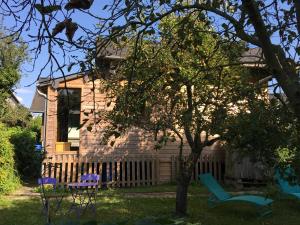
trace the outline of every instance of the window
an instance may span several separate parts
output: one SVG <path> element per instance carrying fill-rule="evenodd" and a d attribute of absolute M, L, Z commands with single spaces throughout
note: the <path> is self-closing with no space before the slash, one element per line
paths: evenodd
<path fill-rule="evenodd" d="M 81 89 L 73 89 L 67 88 L 69 89 L 59 89 L 58 92 L 57 118 L 58 123 L 57 132 L 58 141 L 63 142 L 71 142 L 71 150 L 79 150 L 79 139 L 80 117 L 81 93 Z"/>

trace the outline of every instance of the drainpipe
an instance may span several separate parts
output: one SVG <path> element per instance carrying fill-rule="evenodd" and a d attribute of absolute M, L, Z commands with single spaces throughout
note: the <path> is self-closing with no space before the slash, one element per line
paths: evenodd
<path fill-rule="evenodd" d="M 42 146 L 44 147 L 44 151 L 45 151 L 46 141 L 46 131 L 47 115 L 47 95 L 43 93 L 37 88 L 37 90 L 38 94 L 44 97 L 45 98 L 44 109 L 45 110 L 44 113 L 44 120 L 43 122 L 44 124 L 43 131 L 44 129 L 43 134 L 43 141 Z"/>

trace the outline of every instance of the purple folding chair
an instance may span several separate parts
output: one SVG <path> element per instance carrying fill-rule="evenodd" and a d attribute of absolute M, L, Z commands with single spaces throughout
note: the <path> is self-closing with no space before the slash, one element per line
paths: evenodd
<path fill-rule="evenodd" d="M 100 175 L 94 174 L 84 174 L 86 175 L 82 175 L 81 178 L 81 182 L 93 182 L 98 185 L 98 183 L 100 179 Z"/>
<path fill-rule="evenodd" d="M 48 184 L 46 185 L 51 184 L 52 184 L 54 189 L 56 189 L 57 182 L 56 178 L 46 177 L 42 178 L 39 178 L 38 180 L 38 184 L 41 185 Z"/>
<path fill-rule="evenodd" d="M 96 198 L 98 190 L 98 186 L 100 178 L 100 176 L 96 174 L 86 174 L 81 176 L 80 183 L 69 184 L 70 189 L 71 188 L 72 192 L 73 202 L 71 206 L 69 211 L 73 209 L 76 209 L 78 218 L 79 216 L 89 208 L 90 209 L 96 214 Z"/>
<path fill-rule="evenodd" d="M 38 183 L 41 189 L 41 198 L 43 207 L 43 211 L 47 219 L 47 222 L 50 222 L 50 201 L 53 201 L 51 200 L 52 198 L 55 204 L 55 213 L 59 210 L 63 199 L 64 195 L 61 194 L 56 192 L 57 190 L 57 182 L 56 178 L 46 177 L 42 178 L 40 178 L 38 179 Z M 53 187 L 53 191 L 51 193 L 47 193 L 48 191 L 49 190 L 45 190 L 45 185 L 49 185 Z"/>

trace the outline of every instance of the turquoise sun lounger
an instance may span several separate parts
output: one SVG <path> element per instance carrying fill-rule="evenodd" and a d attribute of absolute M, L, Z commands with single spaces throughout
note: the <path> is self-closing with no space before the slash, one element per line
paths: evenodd
<path fill-rule="evenodd" d="M 294 174 L 294 172 L 292 168 L 288 167 L 284 172 L 283 174 L 280 174 L 279 170 L 277 168 L 275 175 L 275 179 L 277 182 L 282 193 L 290 195 L 297 198 L 298 199 L 300 199 L 300 185 L 298 184 L 292 184 L 288 181 L 288 177 Z"/>
<path fill-rule="evenodd" d="M 257 206 L 258 214 L 261 216 L 265 216 L 272 213 L 271 206 L 273 200 L 268 198 L 263 197 L 254 195 L 243 195 L 233 196 L 231 195 L 223 189 L 210 173 L 205 173 L 207 174 L 203 174 L 199 175 L 199 178 L 202 184 L 206 186 L 211 193 L 211 195 L 208 200 L 208 203 L 210 207 L 214 207 L 218 204 L 229 202 L 240 202 L 240 201 L 249 203 L 253 204 Z"/>

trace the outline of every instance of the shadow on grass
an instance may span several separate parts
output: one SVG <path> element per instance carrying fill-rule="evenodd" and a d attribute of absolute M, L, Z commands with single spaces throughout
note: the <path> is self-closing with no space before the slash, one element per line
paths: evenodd
<path fill-rule="evenodd" d="M 135 225 L 144 224 L 139 221 L 148 221 L 144 218 L 165 218 L 172 219 L 175 202 L 175 198 L 127 198 L 120 194 L 110 194 L 106 196 L 104 191 L 97 201 L 97 210 L 96 215 L 88 211 L 78 222 L 75 213 L 68 214 L 68 210 L 70 205 L 70 197 L 63 202 L 62 208 L 57 215 L 53 215 L 53 219 L 54 225 L 108 225 L 112 225 L 116 224 L 121 225 Z M 220 205 L 212 209 L 207 207 L 207 197 L 192 195 L 189 199 L 188 209 L 189 217 L 185 220 L 193 224 L 208 225 L 296 225 L 300 224 L 300 201 L 292 199 L 276 200 L 273 206 L 273 214 L 270 218 L 258 219 L 255 206 L 243 203 L 231 203 Z M 0 199 L 0 225 L 46 225 L 45 218 L 41 211 L 42 206 L 39 198 L 32 198 L 25 200 L 13 200 L 6 197 Z M 150 223 L 147 224 L 153 224 L 160 225 L 160 222 Z"/>
<path fill-rule="evenodd" d="M 95 221 L 99 224 L 131 224 L 135 221 L 151 215 L 163 216 L 167 214 L 171 216 L 171 210 L 174 204 L 174 200 L 167 199 L 165 203 L 162 199 L 146 199 L 144 203 L 142 199 L 128 199 L 118 195 L 108 197 L 104 196 L 99 197 L 97 201 L 97 208 L 96 215 L 89 211 L 87 211 L 84 215 L 80 217 L 80 221 L 76 219 L 77 217 L 75 212 L 68 213 L 71 202 L 70 198 L 64 200 L 60 211 L 56 214 L 51 214 L 52 221 L 54 225 L 79 224 L 85 225 L 90 224 L 88 225 L 96 224 Z M 26 200 L 22 199 L 16 200 L 11 200 L 8 198 L 2 198 L 0 201 L 0 213 L 1 217 L 0 221 L 0 225 L 46 225 L 46 220 L 44 215 L 42 212 L 42 205 L 39 198 L 31 198 Z"/>

